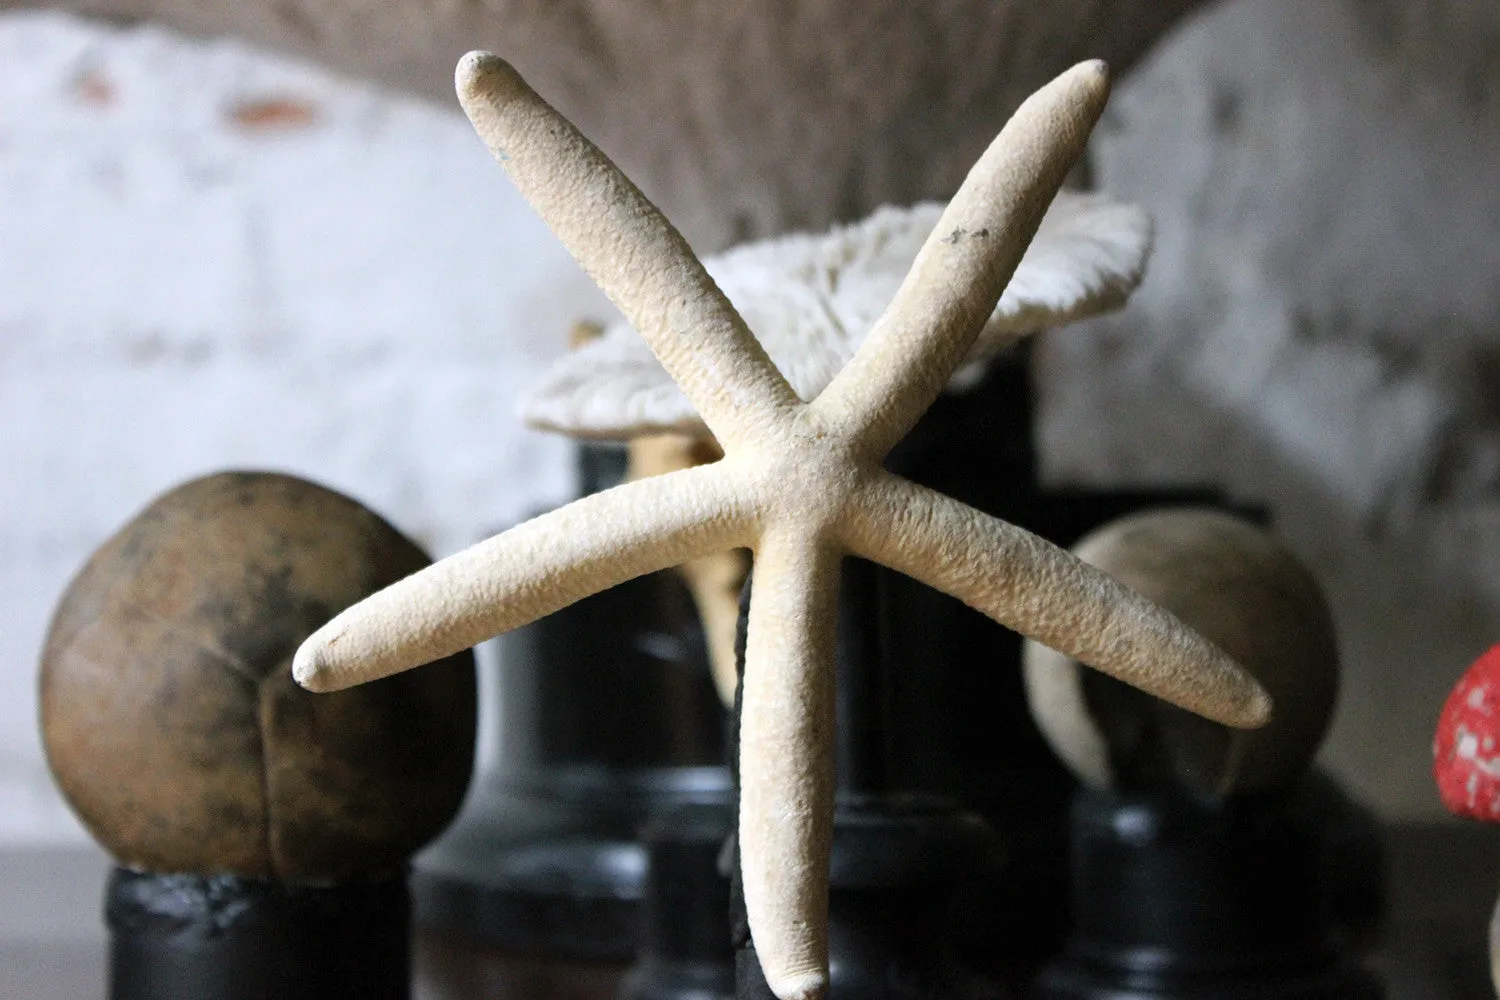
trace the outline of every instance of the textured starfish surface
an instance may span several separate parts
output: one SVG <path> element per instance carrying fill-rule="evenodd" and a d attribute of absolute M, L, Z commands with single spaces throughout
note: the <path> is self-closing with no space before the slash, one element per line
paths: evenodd
<path fill-rule="evenodd" d="M 827 888 L 832 821 L 835 615 L 840 559 L 846 552 L 891 567 L 956 597 L 1005 625 L 1176 704 L 1234 726 L 1259 726 L 1269 717 L 1269 699 L 1256 682 L 1216 648 L 1164 611 L 1044 540 L 881 469 L 882 458 L 913 425 L 969 351 L 1104 104 L 1109 81 L 1102 63 L 1080 64 L 1028 99 L 982 157 L 944 213 L 890 305 L 844 370 L 811 402 L 800 401 L 676 230 L 605 157 L 495 56 L 473 52 L 458 65 L 457 84 L 464 110 L 516 186 L 644 338 L 726 452 L 716 463 L 632 482 L 576 501 L 450 557 L 347 609 L 308 639 L 293 661 L 296 679 L 314 690 L 334 690 L 420 665 L 519 626 L 617 583 L 714 551 L 744 547 L 754 552 L 755 588 L 749 608 L 742 702 L 740 837 L 744 894 L 752 934 L 768 984 L 783 1000 L 819 996 L 827 987 Z"/>
<path fill-rule="evenodd" d="M 702 259 L 704 270 L 729 300 L 800 400 L 813 400 L 849 362 L 895 294 L 946 205 L 926 201 L 903 209 L 886 205 L 864 219 L 817 234 L 799 233 L 748 243 Z M 982 378 L 988 360 L 1027 336 L 1120 307 L 1141 281 L 1151 244 L 1151 222 L 1143 209 L 1099 195 L 1061 191 L 1053 199 L 999 299 L 947 388 L 958 392 Z M 615 438 L 629 442 L 628 478 L 637 479 L 716 461 L 723 455 L 695 408 L 653 354 L 647 340 L 622 319 L 594 331 L 556 362 L 543 382 L 521 400 L 520 415 L 529 425 L 585 438 Z M 692 595 L 704 633 L 714 684 L 725 706 L 733 706 L 738 683 L 736 652 L 740 596 L 751 566 L 747 551 L 729 550 L 690 560 L 678 568 Z"/>

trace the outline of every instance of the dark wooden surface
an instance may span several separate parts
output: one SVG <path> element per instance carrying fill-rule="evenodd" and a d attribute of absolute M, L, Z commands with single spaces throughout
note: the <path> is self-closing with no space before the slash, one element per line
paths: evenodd
<path fill-rule="evenodd" d="M 1384 936 L 1367 957 L 1366 964 L 1386 980 L 1390 1000 L 1490 1000 L 1486 938 L 1489 914 L 1500 886 L 1500 829 L 1455 823 L 1429 826 L 1400 826 L 1388 832 L 1388 862 L 1391 909 Z M 0 1000 L 103 1000 L 105 939 L 97 916 L 107 862 L 100 854 L 79 850 L 11 850 L 0 852 Z M 483 1000 L 520 995 L 532 1000 L 572 997 L 602 1000 L 612 994 L 617 972 L 607 968 L 561 970 L 536 963 L 484 968 L 460 953 L 427 947 L 418 951 L 416 1000 Z"/>

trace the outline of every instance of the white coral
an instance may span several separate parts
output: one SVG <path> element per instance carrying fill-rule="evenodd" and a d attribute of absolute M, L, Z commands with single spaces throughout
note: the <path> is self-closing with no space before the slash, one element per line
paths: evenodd
<path fill-rule="evenodd" d="M 906 208 L 883 207 L 864 220 L 817 235 L 800 234 L 747 244 L 707 259 L 703 263 L 803 401 L 814 399 L 854 354 L 897 289 L 944 209 L 943 203 L 929 202 Z M 1055 199 L 955 382 L 961 384 L 976 366 L 1026 335 L 1120 307 L 1141 280 L 1151 243 L 1151 220 L 1141 208 L 1096 195 L 1063 192 Z M 648 349 L 646 342 L 622 319 L 608 328 L 602 337 L 562 358 L 521 408 L 522 417 L 532 426 L 590 438 L 624 438 L 667 429 L 700 436 L 707 433 L 700 416 Z"/>

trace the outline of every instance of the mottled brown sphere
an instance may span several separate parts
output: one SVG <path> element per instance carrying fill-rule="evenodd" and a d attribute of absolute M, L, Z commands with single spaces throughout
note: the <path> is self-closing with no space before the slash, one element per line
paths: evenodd
<path fill-rule="evenodd" d="M 445 826 L 459 807 L 471 773 L 476 720 L 475 671 L 468 651 L 414 671 L 334 694 L 311 694 L 293 683 L 290 660 L 305 637 L 343 608 L 430 563 L 422 551 L 379 517 L 345 496 L 296 478 L 270 473 L 224 473 L 188 482 L 156 500 L 93 555 L 67 589 L 52 620 L 41 666 L 41 721 L 48 758 L 57 782 L 87 828 L 122 864 L 159 872 L 227 873 L 292 881 L 316 881 L 392 870 Z"/>
<path fill-rule="evenodd" d="M 1032 713 L 1056 752 L 1085 783 L 1101 788 L 1185 788 L 1212 796 L 1284 787 L 1307 769 L 1329 725 L 1338 686 L 1338 656 L 1334 624 L 1319 586 L 1301 562 L 1272 534 L 1239 518 L 1212 510 L 1166 509 L 1129 516 L 1103 526 L 1075 546 L 1074 553 L 1169 610 L 1231 656 L 1263 685 L 1273 700 L 1272 720 L 1260 730 L 1235 730 L 1197 716 L 1084 667 L 1054 651 L 1028 641 L 1022 658 Z"/>

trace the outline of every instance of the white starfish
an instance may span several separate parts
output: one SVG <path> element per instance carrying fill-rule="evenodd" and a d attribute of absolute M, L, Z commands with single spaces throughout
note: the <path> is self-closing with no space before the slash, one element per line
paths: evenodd
<path fill-rule="evenodd" d="M 840 557 L 848 552 L 904 572 L 1075 658 L 1193 711 L 1237 727 L 1263 724 L 1271 709 L 1265 692 L 1227 657 L 1170 615 L 1063 551 L 1022 530 L 882 470 L 881 459 L 920 417 L 969 349 L 1103 106 L 1109 83 L 1102 63 L 1081 64 L 1029 98 L 972 170 L 888 308 L 847 366 L 812 403 L 799 400 L 680 236 L 622 174 L 497 56 L 471 52 L 456 71 L 460 100 L 481 136 L 527 199 L 646 340 L 726 451 L 719 462 L 631 483 L 576 501 L 441 561 L 346 610 L 308 639 L 293 661 L 296 678 L 314 691 L 336 689 L 420 665 L 550 613 L 601 589 L 709 552 L 748 546 L 756 558 L 743 681 L 740 826 L 744 891 L 750 926 L 767 982 L 782 1000 L 819 996 L 827 985 L 827 894 L 832 806 L 833 648 Z"/>
<path fill-rule="evenodd" d="M 703 259 L 703 266 L 801 400 L 814 400 L 848 363 L 894 296 L 946 205 L 927 202 L 904 208 L 883 206 L 867 218 L 817 234 L 791 234 L 749 243 Z M 1062 191 L 1055 196 L 988 319 L 947 388 L 960 391 L 980 378 L 989 359 L 1029 335 L 1120 307 L 1141 280 L 1151 243 L 1151 223 L 1143 209 L 1098 195 Z M 639 478 L 718 460 L 723 454 L 690 401 L 655 358 L 647 341 L 624 320 L 617 320 L 557 360 L 543 382 L 522 400 L 519 413 L 529 425 L 583 437 L 629 440 L 628 478 Z M 733 550 L 693 559 L 678 567 L 693 597 L 704 634 L 712 678 L 725 706 L 733 706 L 738 682 L 736 655 L 740 595 L 751 565 L 748 552 Z"/>

